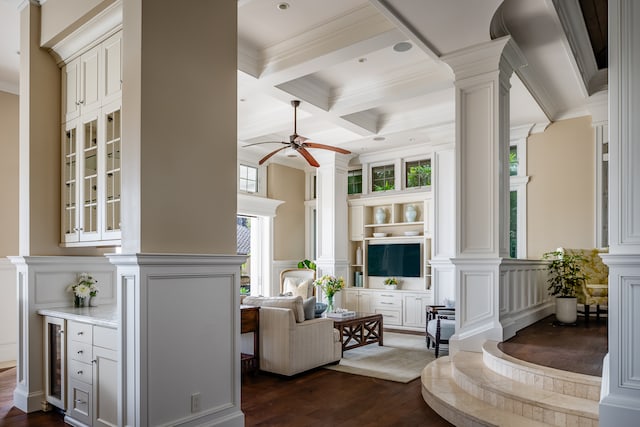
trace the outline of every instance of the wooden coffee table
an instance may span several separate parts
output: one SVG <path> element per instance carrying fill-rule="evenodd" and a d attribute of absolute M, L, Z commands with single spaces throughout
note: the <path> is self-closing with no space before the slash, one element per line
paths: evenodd
<path fill-rule="evenodd" d="M 333 319 L 334 323 L 334 328 L 339 330 L 342 343 L 342 352 L 348 350 L 377 342 L 379 346 L 383 346 L 383 318 L 381 314 L 360 313 L 356 313 L 356 316 L 344 319 Z"/>

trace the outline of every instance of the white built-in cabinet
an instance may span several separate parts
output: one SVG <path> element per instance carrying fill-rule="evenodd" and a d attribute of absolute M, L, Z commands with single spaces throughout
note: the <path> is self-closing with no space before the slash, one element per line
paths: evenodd
<path fill-rule="evenodd" d="M 355 198 L 349 200 L 349 275 L 344 297 L 344 308 L 356 311 L 383 314 L 384 325 L 407 329 L 424 330 L 425 322 L 425 307 L 433 303 L 433 293 L 431 287 L 431 270 L 430 261 L 432 249 L 433 211 L 431 193 L 427 191 L 401 194 Z M 400 285 L 398 290 L 385 289 L 383 277 L 368 277 L 367 272 L 367 254 L 370 246 L 379 243 L 420 243 L 422 248 L 421 277 L 400 278 Z M 362 275 L 362 286 L 356 286 L 356 275 Z M 384 212 L 384 219 L 376 218 L 376 213 Z M 415 211 L 415 216 L 406 214 L 410 210 Z M 362 254 L 362 260 L 358 259 L 357 253 Z"/>
<path fill-rule="evenodd" d="M 117 329 L 81 322 L 45 316 L 45 369 L 47 381 L 47 401 L 65 411 L 65 422 L 74 425 L 99 426 L 117 426 L 118 365 L 117 348 Z M 66 334 L 66 339 L 54 340 L 57 336 L 63 338 Z"/>
<path fill-rule="evenodd" d="M 117 245 L 120 241 L 121 181 L 121 102 L 122 68 L 121 64 L 122 44 L 121 32 L 117 32 L 102 42 L 77 56 L 62 67 L 63 108 L 62 141 L 62 190 L 61 241 L 64 246 L 96 246 Z"/>

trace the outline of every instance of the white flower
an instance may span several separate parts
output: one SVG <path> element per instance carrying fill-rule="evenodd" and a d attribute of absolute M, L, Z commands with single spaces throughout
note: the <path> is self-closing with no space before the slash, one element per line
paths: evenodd
<path fill-rule="evenodd" d="M 90 291 L 91 293 L 90 287 L 84 284 L 80 284 L 75 287 L 74 292 L 76 296 L 83 298 L 90 296 Z"/>

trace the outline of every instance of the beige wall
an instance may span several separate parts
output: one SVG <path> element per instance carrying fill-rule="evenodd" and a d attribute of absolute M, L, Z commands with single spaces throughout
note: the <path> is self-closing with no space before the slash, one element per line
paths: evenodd
<path fill-rule="evenodd" d="M 305 256 L 305 209 L 304 205 L 305 189 L 305 176 L 304 171 L 277 164 L 270 164 L 267 171 L 268 189 L 268 197 L 286 202 L 278 208 L 274 223 L 274 260 L 302 260 Z"/>
<path fill-rule="evenodd" d="M 166 2 L 123 2 L 123 66 L 122 131 L 123 135 L 122 162 L 122 252 L 225 254 L 236 254 L 237 168 L 237 88 L 237 20 L 232 18 L 237 14 L 237 2 L 227 1 L 199 2 L 197 6 L 187 7 L 183 2 Z"/>
<path fill-rule="evenodd" d="M 543 253 L 559 247 L 580 248 L 594 247 L 595 243 L 595 135 L 589 116 L 574 119 L 559 121 L 549 126 L 543 133 L 530 136 L 527 145 L 527 170 L 531 179 L 528 185 L 527 216 L 528 225 L 527 234 L 528 258 L 540 258 Z"/>
<path fill-rule="evenodd" d="M 0 91 L 0 146 L 2 150 L 0 157 L 0 180 L 2 184 L 0 191 L 0 224 L 2 236 L 0 240 L 0 256 L 18 255 L 18 207 L 19 185 L 18 172 L 19 138 L 19 97 L 15 95 Z"/>

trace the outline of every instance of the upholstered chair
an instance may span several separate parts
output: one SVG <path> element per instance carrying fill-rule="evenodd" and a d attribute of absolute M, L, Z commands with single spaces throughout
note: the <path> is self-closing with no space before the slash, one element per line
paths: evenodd
<path fill-rule="evenodd" d="M 601 313 L 606 313 L 608 309 L 604 309 L 608 304 L 608 268 L 601 259 L 600 254 L 609 252 L 605 249 L 567 249 L 567 252 L 582 255 L 585 260 L 583 266 L 584 272 L 588 278 L 583 284 L 577 293 L 578 302 L 584 305 L 584 311 L 585 321 L 588 322 L 590 318 L 590 308 L 595 305 L 596 313 L 596 319 L 599 320 Z"/>

